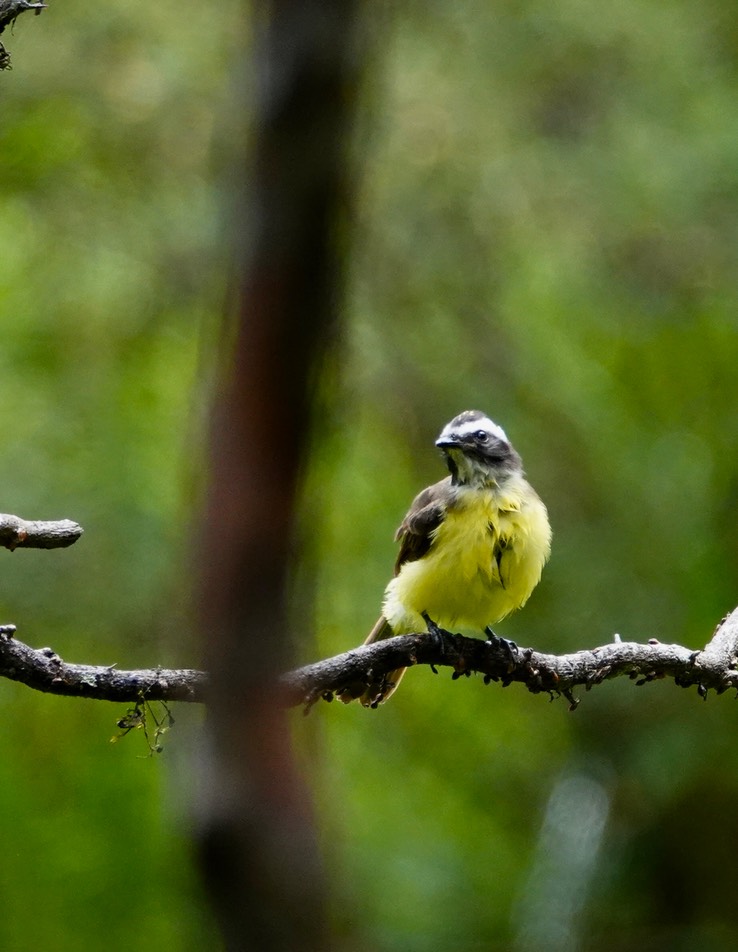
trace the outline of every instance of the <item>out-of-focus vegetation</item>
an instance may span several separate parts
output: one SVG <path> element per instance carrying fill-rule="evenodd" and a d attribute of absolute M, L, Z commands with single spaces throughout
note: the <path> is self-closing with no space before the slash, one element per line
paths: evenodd
<path fill-rule="evenodd" d="M 188 8 L 167 1 L 147 6 L 120 0 L 97 6 L 54 0 L 39 19 L 26 14 L 4 38 L 15 68 L 0 77 L 0 290 L 3 464 L 2 510 L 33 518 L 72 517 L 86 527 L 82 540 L 68 551 L 2 553 L 2 618 L 17 623 L 19 637 L 38 647 L 49 643 L 67 659 L 124 665 L 196 665 L 199 656 L 186 629 L 179 575 L 195 558 L 188 545 L 196 461 L 202 456 L 201 338 L 211 332 L 223 297 L 223 248 L 217 184 L 228 114 L 228 70 L 240 14 L 234 3 Z M 0 685 L 0 842 L 0 947 L 7 950 L 130 949 L 145 944 L 162 949 L 217 949 L 200 896 L 182 815 L 188 797 L 176 791 L 193 787 L 187 760 L 188 739 L 203 713 L 180 706 L 174 711 L 177 739 L 160 759 L 146 760 L 147 746 L 136 732 L 112 747 L 108 741 L 124 708 L 45 697 L 6 682 Z"/>
<path fill-rule="evenodd" d="M 553 558 L 527 608 L 498 629 L 521 643 L 558 651 L 597 645 L 613 636 L 704 644 L 719 618 L 738 603 L 738 383 L 738 34 L 734 15 L 721 3 L 410 3 L 388 21 L 369 101 L 374 114 L 357 148 L 364 170 L 349 299 L 349 341 L 340 418 L 320 460 L 310 495 L 320 527 L 318 630 L 322 654 L 359 640 L 375 620 L 395 554 L 390 537 L 416 490 L 443 474 L 432 440 L 445 422 L 464 407 L 481 407 L 507 428 L 550 512 L 555 534 Z M 410 671 L 393 701 L 377 712 L 326 706 L 312 715 L 325 757 L 317 780 L 342 896 L 336 915 L 343 924 L 362 923 L 371 948 L 425 952 L 449 949 L 730 949 L 735 943 L 738 915 L 729 897 L 738 886 L 730 853 L 737 834 L 738 761 L 733 742 L 738 713 L 731 697 L 702 702 L 668 684 L 608 683 L 586 695 L 575 715 L 544 698 L 422 671 Z"/>
<path fill-rule="evenodd" d="M 331 417 L 319 431 L 304 500 L 315 572 L 317 644 L 301 644 L 304 660 L 357 644 L 374 621 L 394 557 L 391 535 L 416 489 L 443 474 L 432 443 L 442 424 L 460 409 L 478 405 L 505 426 L 549 508 L 555 532 L 553 559 L 528 607 L 499 628 L 520 643 L 557 651 L 592 646 L 613 636 L 703 644 L 718 618 L 737 603 L 738 405 L 738 31 L 729 7 L 719 2 L 494 4 L 461 1 L 370 11 L 376 44 L 355 145 L 361 188 L 354 216 L 340 384 L 325 400 Z M 16 68 L 2 76 L 0 215 L 4 471 L 2 509 L 30 518 L 74 517 L 87 528 L 81 543 L 66 552 L 3 552 L 3 620 L 14 621 L 24 639 L 90 662 L 193 664 L 198 658 L 182 627 L 180 571 L 197 556 L 185 548 L 201 439 L 201 372 L 225 285 L 220 193 L 233 145 L 232 53 L 242 23 L 236 6 L 137 5 L 121 0 L 99 6 L 55 2 L 40 19 L 22 18 L 6 41 Z M 315 782 L 339 931 L 379 952 L 496 949 L 724 950 L 734 946 L 737 763 L 732 741 L 738 714 L 730 698 L 702 702 L 668 684 L 607 683 L 585 696 L 577 714 L 521 691 L 434 675 L 411 670 L 396 697 L 381 711 L 321 705 L 295 727 Z M 0 947 L 126 950 L 142 942 L 161 949 L 217 949 L 188 855 L 179 791 L 192 783 L 187 757 L 199 714 L 179 707 L 165 755 L 149 761 L 137 737 L 109 747 L 117 711 L 108 706 L 50 698 L 2 683 Z"/>

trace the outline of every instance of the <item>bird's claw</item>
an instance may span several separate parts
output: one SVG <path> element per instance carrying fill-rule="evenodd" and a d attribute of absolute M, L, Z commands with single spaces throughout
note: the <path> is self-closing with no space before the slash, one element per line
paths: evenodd
<path fill-rule="evenodd" d="M 484 629 L 487 636 L 487 643 L 493 647 L 499 648 L 505 652 L 510 662 L 514 662 L 519 652 L 518 646 L 514 641 L 503 638 L 497 635 L 489 625 Z"/>
<path fill-rule="evenodd" d="M 430 618 L 428 614 L 424 612 L 422 616 L 426 624 L 428 633 L 435 645 L 444 656 L 446 653 L 446 638 L 451 637 L 451 633 L 440 627 Z"/>

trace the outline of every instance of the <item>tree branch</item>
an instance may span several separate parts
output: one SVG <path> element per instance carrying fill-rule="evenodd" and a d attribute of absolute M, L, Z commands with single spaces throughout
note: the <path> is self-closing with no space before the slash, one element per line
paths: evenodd
<path fill-rule="evenodd" d="M 0 35 L 4 31 L 6 27 L 13 25 L 18 16 L 22 13 L 30 10 L 34 10 L 37 16 L 40 14 L 41 10 L 46 8 L 46 4 L 42 2 L 37 2 L 33 3 L 26 0 L 0 0 Z M 0 70 L 11 68 L 10 63 L 10 56 L 0 42 Z"/>
<path fill-rule="evenodd" d="M 83 533 L 82 527 L 76 523 L 68 519 L 53 521 L 28 521 L 14 515 L 6 514 L 0 514 L 0 545 L 12 551 L 17 548 L 41 548 L 46 549 L 66 547 L 76 542 Z"/>
<path fill-rule="evenodd" d="M 702 651 L 695 651 L 677 644 L 663 644 L 653 638 L 646 644 L 616 640 L 603 646 L 558 656 L 523 647 L 511 653 L 505 646 L 459 635 L 446 635 L 440 644 L 426 634 L 405 635 L 358 648 L 339 656 L 312 664 L 284 675 L 281 680 L 285 704 L 292 706 L 302 703 L 309 707 L 318 699 L 341 695 L 342 690 L 363 683 L 380 684 L 382 676 L 400 667 L 421 664 L 452 667 L 454 679 L 476 673 L 482 674 L 486 683 L 497 681 L 506 687 L 515 681 L 521 683 L 531 692 L 565 696 L 572 710 L 579 704 L 572 691 L 579 686 L 587 690 L 605 680 L 626 675 L 640 686 L 653 680 L 670 678 L 680 687 L 696 686 L 703 698 L 709 688 L 721 693 L 731 688 L 738 690 L 738 613 L 737 609 L 718 626 L 713 638 Z"/>
<path fill-rule="evenodd" d="M 360 685 L 380 684 L 383 676 L 400 667 L 424 664 L 434 667 L 452 667 L 454 679 L 479 672 L 487 683 L 497 681 L 504 687 L 518 681 L 531 692 L 566 697 L 572 710 L 578 705 L 574 688 L 589 690 L 602 681 L 626 675 L 640 686 L 656 679 L 671 679 L 679 687 L 695 687 L 703 698 L 711 688 L 719 694 L 729 689 L 738 690 L 738 608 L 723 620 L 705 649 L 695 651 L 677 644 L 663 644 L 654 639 L 645 644 L 618 640 L 596 648 L 557 656 L 523 648 L 510 652 L 502 645 L 457 635 L 445 635 L 440 642 L 424 633 L 400 636 L 366 645 L 287 673 L 280 678 L 275 695 L 283 707 L 304 705 L 307 711 L 319 698 L 329 700 Z M 117 702 L 149 700 L 205 702 L 208 674 L 192 669 L 153 669 L 125 671 L 112 666 L 95 666 L 65 663 L 51 648 L 33 649 L 14 638 L 15 626 L 0 626 L 0 675 L 48 693 Z"/>
<path fill-rule="evenodd" d="M 203 672 L 189 669 L 172 670 L 160 668 L 140 670 L 118 670 L 115 665 L 99 666 L 67 663 L 51 648 L 33 649 L 14 637 L 15 625 L 0 626 L 0 676 L 16 681 L 36 690 L 53 694 L 117 702 L 154 701 L 158 700 L 171 701 L 203 702 L 207 678 Z"/>

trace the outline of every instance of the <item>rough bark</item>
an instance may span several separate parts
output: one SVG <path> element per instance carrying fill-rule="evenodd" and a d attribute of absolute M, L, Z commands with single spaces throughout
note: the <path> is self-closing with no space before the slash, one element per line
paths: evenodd
<path fill-rule="evenodd" d="M 83 528 L 71 520 L 41 521 L 29 521 L 10 514 L 0 514 L 0 545 L 12 551 L 18 548 L 42 548 L 46 549 L 66 547 L 76 542 L 83 533 Z"/>
<path fill-rule="evenodd" d="M 719 694 L 731 689 L 738 692 L 738 607 L 722 621 L 704 648 L 698 651 L 678 644 L 665 644 L 653 638 L 644 643 L 616 641 L 597 647 L 556 656 L 525 647 L 511 651 L 502 645 L 457 635 L 446 635 L 437 640 L 424 633 L 400 636 L 360 647 L 255 684 L 252 677 L 242 671 L 242 682 L 273 708 L 303 705 L 307 710 L 319 699 L 331 700 L 349 686 L 374 682 L 399 667 L 427 665 L 436 668 L 451 668 L 454 679 L 475 674 L 505 687 L 518 682 L 532 692 L 566 697 L 571 707 L 576 706 L 575 689 L 589 690 L 606 680 L 626 676 L 640 686 L 658 680 L 670 680 L 680 687 L 695 687 L 702 698 L 711 690 Z M 32 649 L 15 638 L 15 626 L 0 626 L 0 675 L 48 693 L 117 702 L 148 700 L 205 702 L 209 680 L 208 673 L 191 669 L 119 670 L 115 665 L 99 666 L 66 663 L 50 648 Z"/>

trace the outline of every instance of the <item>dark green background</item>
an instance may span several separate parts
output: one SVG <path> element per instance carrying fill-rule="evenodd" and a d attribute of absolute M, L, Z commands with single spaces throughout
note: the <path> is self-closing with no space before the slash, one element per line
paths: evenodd
<path fill-rule="evenodd" d="M 575 650 L 621 637 L 703 645 L 719 618 L 738 603 L 735 512 L 738 502 L 738 23 L 729 3 L 711 2 L 470 3 L 367 7 L 373 49 L 353 152 L 361 177 L 352 228 L 340 369 L 324 386 L 329 418 L 319 432 L 304 491 L 303 524 L 312 537 L 298 575 L 314 578 L 316 644 L 300 638 L 301 661 L 360 642 L 373 623 L 394 558 L 392 534 L 416 489 L 443 474 L 432 439 L 460 409 L 479 406 L 507 429 L 549 510 L 555 533 L 552 561 L 526 610 L 500 626 L 500 633 L 547 651 Z M 183 578 L 198 556 L 188 535 L 198 489 L 213 340 L 226 285 L 228 168 L 243 133 L 233 108 L 251 64 L 236 63 L 234 35 L 249 35 L 248 16 L 234 7 L 53 2 L 40 19 L 24 16 L 5 39 L 16 68 L 0 77 L 0 294 L 4 510 L 33 518 L 70 517 L 86 526 L 82 542 L 66 552 L 2 552 L 2 613 L 32 645 L 49 644 L 70 660 L 186 666 L 197 663 Z M 334 920 L 347 945 L 385 952 L 461 950 L 727 950 L 735 947 L 738 766 L 734 738 L 738 709 L 730 696 L 703 701 L 669 684 L 606 683 L 586 696 L 575 715 L 559 700 L 412 670 L 392 703 L 376 712 L 334 704 L 294 718 L 297 744 L 313 779 L 334 895 Z M 218 949 L 189 858 L 187 815 L 201 712 L 180 707 L 163 756 L 149 760 L 140 734 L 111 747 L 117 707 L 44 697 L 7 683 L 0 685 L 0 946 L 9 950 L 103 948 Z"/>

